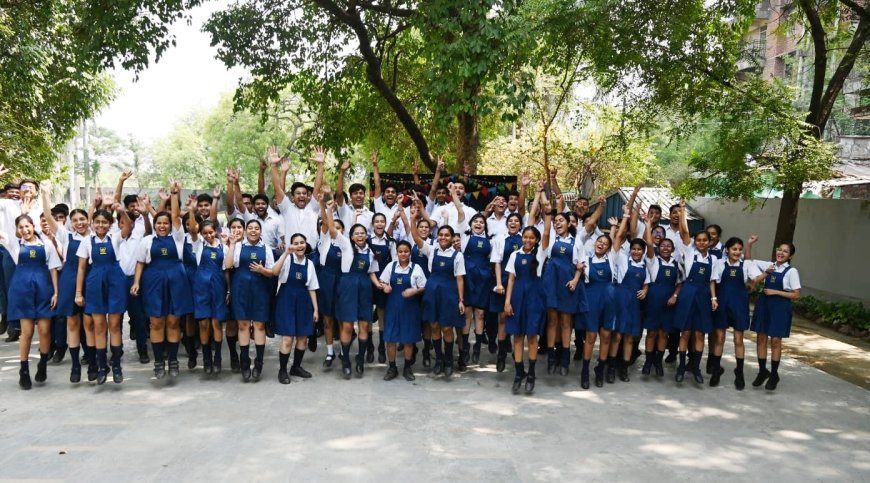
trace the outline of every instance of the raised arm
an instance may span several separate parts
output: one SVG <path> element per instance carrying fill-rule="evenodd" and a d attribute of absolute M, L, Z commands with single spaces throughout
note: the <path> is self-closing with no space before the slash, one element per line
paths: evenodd
<path fill-rule="evenodd" d="M 116 212 L 121 235 L 121 238 L 126 240 L 132 232 L 133 227 L 133 223 L 128 214 L 123 204 L 119 202 L 116 202 L 113 207 L 115 212 Z M 147 216 L 146 214 L 141 216 Z"/>
<path fill-rule="evenodd" d="M 418 249 L 422 250 L 426 242 L 419 233 L 416 220 L 413 220 L 409 225 L 409 232 L 414 242 L 418 247 Z M 422 203 L 418 199 L 415 203 L 416 210 L 419 214 L 422 211 L 424 214 L 426 209 L 421 207 Z"/>
<path fill-rule="evenodd" d="M 322 225 L 321 229 L 323 233 L 329 233 L 330 238 L 334 239 L 339 235 L 332 215 L 332 210 L 335 205 L 335 201 L 331 200 L 324 203 L 321 197 L 320 201 Z"/>
<path fill-rule="evenodd" d="M 265 194 L 265 173 L 268 167 L 266 159 L 271 157 L 273 148 L 276 155 L 277 153 L 277 147 L 273 146 L 268 151 L 267 158 L 260 158 L 258 166 L 258 189 L 257 187 L 258 194 Z M 275 178 L 273 173 L 273 185 L 275 185 Z"/>
<path fill-rule="evenodd" d="M 228 218 L 232 215 L 235 210 L 235 188 L 233 180 L 233 169 L 228 167 L 227 171 L 226 206 L 226 213 Z"/>
<path fill-rule="evenodd" d="M 412 166 L 412 171 L 413 183 L 415 186 L 420 185 L 419 170 L 419 161 L 415 160 Z"/>
<path fill-rule="evenodd" d="M 278 153 L 278 149 L 275 145 L 268 149 L 267 157 L 271 166 L 271 174 L 273 187 L 275 191 L 275 197 L 276 203 L 280 204 L 284 200 L 285 196 L 279 165 L 281 161 L 281 157 Z"/>
<path fill-rule="evenodd" d="M 456 187 L 451 183 L 448 187 L 450 194 L 452 200 L 457 210 L 457 225 L 462 224 L 465 220 L 465 213 L 460 199 L 457 193 Z"/>
<path fill-rule="evenodd" d="M 188 204 L 187 219 L 187 230 L 191 237 L 191 240 L 196 241 L 198 237 L 198 231 L 199 227 L 196 218 L 196 198 L 190 199 Z"/>
<path fill-rule="evenodd" d="M 143 221 L 144 232 L 143 236 L 151 235 L 153 231 L 151 223 L 151 219 L 149 215 L 153 212 L 153 207 L 152 207 L 150 198 L 146 193 L 140 200 L 140 211 Z"/>
<path fill-rule="evenodd" d="M 584 228 L 587 234 L 591 234 L 595 232 L 595 229 L 599 221 L 605 210 L 607 202 L 605 197 L 599 195 L 598 201 L 598 205 L 595 210 L 587 219 L 584 223 Z"/>
<path fill-rule="evenodd" d="M 440 156 L 436 158 L 436 168 L 433 174 L 433 178 L 430 190 L 428 199 L 434 202 L 439 183 L 440 183 L 441 172 L 445 166 L 443 159 L 444 158 Z"/>
<path fill-rule="evenodd" d="M 173 181 L 171 184 L 170 209 L 173 229 L 177 230 L 180 229 L 182 225 L 180 211 L 180 199 L 181 184 L 177 181 Z"/>
<path fill-rule="evenodd" d="M 51 214 L 51 196 L 52 186 L 50 180 L 45 180 L 40 185 L 40 189 L 42 193 L 42 209 L 45 219 L 50 230 L 55 236 L 58 232 L 58 226 L 54 218 Z"/>
<path fill-rule="evenodd" d="M 321 146 L 316 146 L 311 158 L 317 165 L 317 167 L 313 195 L 316 197 L 321 191 L 323 184 L 324 172 L 324 168 L 326 153 L 325 149 Z"/>
<path fill-rule="evenodd" d="M 213 199 L 210 210 L 209 217 L 210 220 L 217 221 L 218 206 L 220 201 L 221 195 L 221 190 L 219 186 L 215 186 L 213 189 L 212 194 Z"/>
<path fill-rule="evenodd" d="M 681 199 L 680 203 L 680 213 L 679 211 L 680 222 L 679 227 L 680 231 L 680 235 L 684 245 L 687 246 L 690 244 L 691 239 L 691 235 L 689 231 L 687 219 L 687 214 L 686 210 L 685 201 Z"/>
<path fill-rule="evenodd" d="M 381 184 L 379 167 L 379 163 L 378 152 L 374 151 L 371 156 L 373 174 L 374 188 L 373 186 L 372 198 L 375 199 L 379 198 L 381 195 Z"/>
<path fill-rule="evenodd" d="M 623 216 L 619 223 L 618 228 L 616 233 L 613 237 L 613 250 L 617 251 L 623 244 L 627 235 L 629 219 L 631 215 L 631 208 L 628 204 L 623 207 Z"/>
<path fill-rule="evenodd" d="M 518 204 L 519 213 L 521 218 L 525 215 L 526 211 L 526 203 L 527 191 L 532 179 L 528 172 L 529 171 L 524 171 L 521 176 L 519 193 Z"/>
<path fill-rule="evenodd" d="M 545 193 L 541 193 L 541 199 L 540 204 L 544 214 L 544 227 L 542 237 L 541 250 L 545 249 L 549 247 L 550 239 L 550 233 L 552 225 L 552 213 L 551 215 L 552 206 Z"/>
<path fill-rule="evenodd" d="M 552 188 L 553 192 L 553 197 L 556 202 L 556 208 L 558 212 L 562 212 L 564 209 L 564 199 L 560 188 L 558 184 L 557 177 L 557 168 L 554 167 L 550 169 L 550 184 Z"/>
<path fill-rule="evenodd" d="M 647 246 L 646 251 L 647 258 L 652 258 L 655 256 L 654 243 L 653 238 L 651 232 L 650 223 L 649 223 L 646 215 L 642 215 L 642 220 L 645 226 L 644 235 L 644 240 Z"/>
<path fill-rule="evenodd" d="M 131 170 L 127 170 L 122 172 L 119 176 L 116 186 L 114 197 L 114 202 L 122 203 L 123 195 L 123 188 L 126 180 L 132 176 L 133 172 Z"/>
<path fill-rule="evenodd" d="M 279 275 L 286 261 L 289 256 L 294 256 L 293 252 L 294 250 L 293 246 L 289 243 L 286 248 L 279 258 L 275 262 L 271 270 L 272 275 L 276 277 Z"/>
<path fill-rule="evenodd" d="M 344 198 L 344 190 L 345 178 L 346 174 L 350 167 L 350 163 L 347 159 L 341 164 L 340 168 L 336 186 L 336 191 L 334 199 L 335 199 L 337 206 L 343 206 L 346 201 Z"/>
<path fill-rule="evenodd" d="M 528 217 L 529 225 L 534 225 L 536 221 L 538 212 L 540 208 L 541 198 L 544 192 L 545 187 L 545 183 L 543 181 L 539 181 L 536 187 L 536 194 L 534 199 L 529 209 L 529 215 Z"/>

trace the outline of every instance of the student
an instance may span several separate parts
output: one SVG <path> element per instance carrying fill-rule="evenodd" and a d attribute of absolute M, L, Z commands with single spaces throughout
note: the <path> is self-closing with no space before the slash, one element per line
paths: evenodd
<path fill-rule="evenodd" d="M 76 254 L 80 243 L 90 237 L 91 233 L 88 214 L 85 210 L 75 209 L 70 212 L 69 218 L 71 231 L 51 217 L 46 219 L 50 231 L 54 233 L 61 252 L 65 255 L 63 259 L 63 265 L 58 276 L 58 302 L 54 313 L 55 317 L 62 317 L 65 322 L 71 361 L 70 383 L 78 383 L 81 379 L 80 345 L 83 313 L 83 308 L 75 303 L 76 282 L 79 265 L 79 260 Z M 42 183 L 44 209 L 50 204 L 51 192 L 51 184 L 47 181 Z M 90 355 L 90 350 L 86 343 L 85 348 L 86 355 Z"/>
<path fill-rule="evenodd" d="M 612 331 L 616 328 L 615 311 L 614 277 L 616 273 L 616 252 L 620 249 L 613 244 L 610 236 L 603 234 L 597 238 L 594 244 L 594 250 L 589 257 L 586 270 L 586 292 L 588 303 L 588 311 L 585 318 L 585 342 L 581 376 L 581 388 L 586 389 L 590 388 L 589 366 L 596 339 L 600 335 L 598 363 L 594 370 L 596 387 L 602 387 L 604 382 L 604 372 L 608 365 L 608 358 Z M 609 377 L 607 382 L 614 382 Z"/>
<path fill-rule="evenodd" d="M 693 337 L 693 350 L 689 359 L 689 370 L 693 372 L 696 384 L 703 384 L 704 380 L 700 367 L 700 361 L 703 354 L 704 336 L 713 330 L 712 312 L 718 307 L 715 282 L 711 281 L 712 270 L 717 258 L 709 253 L 709 237 L 706 231 L 699 231 L 692 237 L 689 232 L 685 214 L 685 203 L 680 201 L 680 232 L 682 244 L 682 262 L 685 278 L 674 314 L 674 328 L 680 331 L 679 354 L 679 363 L 676 370 L 675 379 L 679 384 L 683 381 L 686 370 L 686 354 L 691 337 Z"/>
<path fill-rule="evenodd" d="M 131 294 L 137 295 L 141 292 L 145 313 L 150 318 L 150 338 L 154 355 L 154 371 L 156 379 L 162 379 L 166 373 L 164 357 L 164 339 L 168 341 L 169 375 L 174 378 L 179 374 L 178 349 L 181 336 L 180 319 L 193 311 L 192 294 L 182 261 L 185 237 L 181 224 L 179 201 L 180 183 L 172 182 L 170 192 L 170 202 L 171 212 L 160 211 L 154 218 L 153 235 L 148 236 L 141 241 L 139 255 L 133 284 L 130 289 Z"/>
<path fill-rule="evenodd" d="M 338 293 L 341 289 L 342 263 L 342 251 L 337 239 L 338 233 L 344 233 L 344 221 L 335 218 L 327 210 L 327 204 L 321 202 L 322 220 L 331 220 L 332 224 L 321 222 L 321 235 L 319 239 L 318 251 L 320 259 L 320 268 L 317 272 L 319 289 L 317 289 L 319 314 L 324 326 L 324 338 L 326 343 L 327 353 L 322 367 L 327 370 L 331 369 L 335 357 L 334 350 L 334 329 L 336 321 L 336 309 Z M 331 235 L 329 231 L 331 225 L 336 232 L 336 236 Z"/>
<path fill-rule="evenodd" d="M 654 367 L 658 377 L 664 376 L 663 359 L 668 339 L 668 332 L 672 330 L 674 308 L 678 299 L 682 284 L 682 275 L 679 264 L 673 255 L 674 245 L 672 241 L 664 237 L 664 229 L 658 226 L 651 231 L 647 230 L 645 234 L 647 244 L 646 251 L 647 270 L 650 282 L 643 313 L 643 326 L 646 330 L 645 351 L 646 358 L 641 373 L 648 376 Z M 656 231 L 661 231 L 660 239 L 651 233 Z M 658 239 L 658 246 L 654 241 Z"/>
<path fill-rule="evenodd" d="M 387 232 L 387 219 L 383 212 L 376 212 L 372 218 L 372 233 L 367 242 L 373 252 L 375 261 L 379 269 L 376 273 L 376 277 L 380 277 L 383 270 L 396 256 L 396 248 L 395 241 Z M 384 311 L 387 295 L 380 291 L 373 292 L 373 298 L 379 323 L 378 363 L 382 364 L 386 362 L 386 356 L 384 340 Z M 370 363 L 374 361 L 374 344 L 370 333 L 368 340 L 366 359 Z M 400 208 L 395 210 L 391 227 L 395 226 L 395 221 L 403 215 L 405 211 Z"/>
<path fill-rule="evenodd" d="M 505 368 L 507 355 L 510 350 L 510 342 L 507 338 L 505 325 L 506 317 L 504 312 L 506 288 L 508 276 L 506 271 L 507 263 L 511 255 L 521 248 L 523 242 L 520 232 L 522 225 L 521 216 L 517 213 L 511 213 L 506 220 L 507 230 L 503 236 L 494 238 L 492 252 L 490 260 L 493 264 L 496 283 L 494 290 L 490 297 L 490 311 L 498 314 L 497 343 L 497 361 L 496 366 L 497 372 L 502 372 Z"/>
<path fill-rule="evenodd" d="M 385 328 L 384 336 L 387 342 L 387 354 L 389 366 L 383 380 L 388 381 L 394 379 L 398 376 L 396 361 L 397 344 L 404 344 L 404 358 L 403 377 L 408 381 L 416 380 L 412 368 L 414 361 L 414 351 L 416 344 L 420 339 L 420 312 L 421 308 L 420 295 L 425 289 L 426 279 L 421 267 L 411 262 L 411 244 L 406 241 L 401 241 L 396 244 L 396 260 L 387 265 L 380 276 L 382 291 L 388 295 L 383 319 Z"/>
<path fill-rule="evenodd" d="M 618 252 L 616 281 L 617 327 L 615 339 L 615 344 L 611 345 L 609 357 L 616 358 L 620 339 L 622 343 L 622 360 L 617 362 L 619 379 L 624 382 L 629 382 L 628 367 L 631 363 L 631 359 L 635 338 L 639 338 L 641 334 L 641 304 L 647 295 L 650 280 L 644 257 L 647 246 L 643 240 L 636 238 L 630 241 L 629 256 Z M 635 220 L 630 205 L 626 205 L 623 218 L 615 239 L 615 245 L 621 246 L 625 238 L 629 236 L 627 224 L 629 219 Z M 613 364 L 607 370 L 613 371 Z"/>
<path fill-rule="evenodd" d="M 204 374 L 219 374 L 221 370 L 222 323 L 229 318 L 228 300 L 232 296 L 229 287 L 229 275 L 224 268 L 227 249 L 218 236 L 218 227 L 212 220 L 205 220 L 197 226 L 195 217 L 189 217 L 188 222 L 196 265 L 192 283 L 194 302 L 194 317 L 198 324 L 198 333 L 203 355 Z"/>
<path fill-rule="evenodd" d="M 734 328 L 733 339 L 737 364 L 734 371 L 736 388 L 741 391 L 745 386 L 743 371 L 745 350 L 743 336 L 750 325 L 748 284 L 751 284 L 754 267 L 750 264 L 745 264 L 743 258 L 743 241 L 739 238 L 733 237 L 728 239 L 724 246 L 725 259 L 719 259 L 713 269 L 712 280 L 717 283 L 718 308 L 713 314 L 714 327 L 716 334 L 708 359 L 712 360 L 712 375 L 709 383 L 711 387 L 717 386 L 724 371 L 721 367 L 721 359 L 724 347 L 726 331 L 729 326 Z M 754 242 L 750 237 L 750 243 Z"/>
<path fill-rule="evenodd" d="M 280 363 L 278 377 L 280 384 L 291 384 L 290 376 L 310 378 L 312 374 L 301 366 L 307 343 L 307 337 L 314 332 L 314 323 L 318 318 L 318 304 L 316 291 L 319 287 L 314 265 L 307 257 L 310 248 L 304 235 L 296 233 L 292 236 L 286 250 L 275 263 L 272 269 L 273 275 L 277 276 L 280 286 L 276 297 L 275 312 L 276 334 L 282 336 L 279 357 Z M 289 361 L 290 351 L 295 342 L 293 362 L 288 374 L 287 366 Z"/>
<path fill-rule="evenodd" d="M 516 372 L 512 390 L 514 394 L 518 393 L 524 379 L 526 380 L 525 389 L 526 393 L 533 393 L 536 378 L 535 369 L 538 351 L 538 335 L 544 320 L 544 282 L 541 277 L 546 254 L 540 249 L 541 233 L 534 227 L 525 227 L 522 233 L 522 248 L 512 253 L 507 262 L 505 270 L 508 274 L 508 280 L 504 311 L 506 315 L 505 331 L 513 337 L 513 352 Z M 552 218 L 548 203 L 545 209 L 545 221 L 544 244 L 548 244 L 549 231 Z M 529 371 L 525 371 L 523 360 L 524 339 L 528 341 L 529 355 Z"/>
<path fill-rule="evenodd" d="M 707 226 L 705 230 L 710 238 L 710 253 L 719 259 L 723 259 L 723 243 L 720 241 L 722 230 L 720 226 L 716 224 L 712 224 Z"/>
<path fill-rule="evenodd" d="M 19 386 L 26 391 L 32 387 L 28 358 L 35 324 L 39 334 L 39 343 L 40 357 L 35 378 L 36 382 L 44 382 L 47 377 L 48 352 L 51 344 L 51 331 L 50 320 L 57 303 L 58 293 L 58 280 L 57 271 L 62 265 L 56 251 L 48 249 L 37 235 L 34 223 L 28 215 L 20 215 L 15 219 L 16 235 L 15 239 L 0 231 L 0 239 L 16 264 L 16 269 L 9 284 L 7 317 L 11 320 L 19 320 L 21 328 L 19 352 L 20 359 Z"/>
<path fill-rule="evenodd" d="M 350 357 L 350 348 L 354 323 L 358 324 L 359 351 L 356 357 L 355 371 L 359 378 L 364 374 L 365 353 L 368 341 L 373 302 L 372 287 L 380 287 L 381 283 L 375 275 L 379 269 L 373 251 L 368 243 L 368 234 L 362 225 L 356 224 L 351 227 L 350 239 L 337 231 L 331 219 L 326 218 L 323 222 L 328 224 L 328 233 L 341 247 L 342 269 L 342 286 L 336 302 L 336 316 L 341 324 L 342 369 L 345 380 L 352 376 Z M 327 209 L 331 211 L 334 201 L 330 200 L 327 204 Z"/>
<path fill-rule="evenodd" d="M 232 372 L 236 373 L 240 372 L 240 360 L 237 347 L 238 339 L 238 325 L 232 303 L 232 296 L 228 297 L 228 314 L 229 320 L 226 321 L 225 333 L 230 361 L 230 367 Z M 224 267 L 229 279 L 228 286 L 228 292 L 231 292 L 234 269 L 227 267 L 226 260 L 229 253 L 229 240 L 234 237 L 243 238 L 245 229 L 245 222 L 240 218 L 233 218 L 228 222 L 229 232 L 226 242 L 227 248 L 224 258 Z"/>
<path fill-rule="evenodd" d="M 475 332 L 475 341 L 471 358 L 472 363 L 479 363 L 481 347 L 484 336 L 484 325 L 485 311 L 489 309 L 490 297 L 495 285 L 491 261 L 492 244 L 489 236 L 486 216 L 482 213 L 476 213 L 470 220 L 467 226 L 468 230 L 462 232 L 462 251 L 465 265 L 464 288 L 464 298 L 466 307 L 471 309 L 466 314 L 466 323 L 462 331 L 462 343 L 458 365 L 458 371 L 463 372 L 467 369 L 466 364 L 469 351 L 469 334 L 473 323 Z"/>
<path fill-rule="evenodd" d="M 338 216 L 344 226 L 351 226 L 358 223 L 364 226 L 369 233 L 372 227 L 372 218 L 375 214 L 365 205 L 366 193 L 366 189 L 364 185 L 359 183 L 354 183 L 348 188 L 349 196 L 345 196 L 343 191 L 344 187 L 344 180 L 346 173 L 350 167 L 349 161 L 344 161 L 341 166 L 335 193 L 335 198 Z"/>
<path fill-rule="evenodd" d="M 778 372 L 781 358 L 782 339 L 790 336 L 792 317 L 792 302 L 800 297 L 801 286 L 798 271 L 790 263 L 796 251 L 793 243 L 783 242 L 776 247 L 774 262 L 752 259 L 752 263 L 760 274 L 753 279 L 756 284 L 764 280 L 764 289 L 757 301 L 750 328 L 757 333 L 757 353 L 760 372 L 751 385 L 758 387 L 764 384 L 767 390 L 775 390 L 780 379 Z M 746 258 L 751 260 L 753 244 L 757 241 L 757 237 L 753 235 L 748 242 Z M 768 338 L 771 346 L 771 371 L 766 368 Z"/>
<path fill-rule="evenodd" d="M 115 203 L 113 209 L 118 212 L 119 231 L 111 235 L 109 231 L 114 222 L 111 212 L 102 209 L 95 212 L 92 221 L 94 234 L 81 242 L 76 252 L 79 262 L 76 285 L 76 304 L 84 307 L 84 312 L 90 314 L 93 320 L 94 336 L 97 358 L 97 385 L 106 383 L 108 371 L 107 360 L 107 329 L 110 337 L 112 358 L 111 367 L 114 383 L 118 384 L 123 381 L 121 362 L 123 351 L 123 342 L 121 330 L 121 320 L 127 309 L 127 281 L 120 265 L 120 246 L 123 240 L 129 237 L 132 231 L 132 223 L 120 203 Z"/>
<path fill-rule="evenodd" d="M 241 235 L 233 235 L 229 241 L 228 253 L 233 255 L 225 258 L 225 269 L 235 269 L 231 281 L 231 299 L 235 318 L 238 322 L 238 332 L 240 355 L 240 368 L 243 381 L 247 382 L 251 380 L 258 381 L 262 373 L 266 339 L 266 323 L 270 317 L 271 284 L 269 278 L 273 277 L 272 270 L 274 263 L 273 251 L 269 249 L 261 238 L 261 225 L 259 220 L 254 219 L 246 222 L 244 239 Z M 249 349 L 251 325 L 254 329 L 254 340 L 256 355 L 252 371 Z"/>
<path fill-rule="evenodd" d="M 420 201 L 417 201 L 412 204 L 410 213 L 412 221 L 409 222 L 409 232 L 411 236 L 412 250 L 411 260 L 415 265 L 419 266 L 428 280 L 430 274 L 429 270 L 428 257 L 418 244 L 416 240 L 420 239 L 431 248 L 435 246 L 436 240 L 430 236 L 433 224 L 425 213 L 425 209 Z M 421 331 L 424 344 L 422 351 L 422 366 L 428 369 L 431 365 L 431 352 L 433 344 L 431 326 L 427 321 L 421 319 Z M 416 215 L 421 218 L 414 221 Z"/>
<path fill-rule="evenodd" d="M 549 232 L 550 228 L 545 222 L 543 250 L 548 258 L 543 270 L 543 281 L 545 288 L 545 304 L 547 311 L 546 341 L 547 353 L 547 374 L 553 374 L 556 370 L 556 339 L 561 341 L 559 372 L 565 377 L 569 372 L 571 334 L 575 313 L 588 311 L 585 288 L 580 282 L 585 265 L 586 256 L 582 245 L 575 237 L 576 232 L 570 225 L 569 217 L 562 213 L 546 213 L 546 207 L 550 205 L 548 201 L 544 201 L 546 217 L 550 215 L 555 237 Z"/>

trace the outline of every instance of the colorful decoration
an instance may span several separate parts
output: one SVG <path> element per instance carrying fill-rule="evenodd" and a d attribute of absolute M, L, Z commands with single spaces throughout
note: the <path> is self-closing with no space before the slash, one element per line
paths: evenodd
<path fill-rule="evenodd" d="M 462 181 L 465 185 L 466 191 L 464 198 L 466 204 L 480 211 L 487 206 L 496 195 L 506 196 L 509 192 L 517 189 L 517 178 L 513 176 L 506 176 L 484 175 L 467 177 L 456 174 L 450 174 L 441 178 L 441 183 L 445 185 L 450 182 Z M 400 193 L 408 191 L 414 186 L 413 175 L 402 173 L 381 173 L 381 186 L 391 183 L 397 186 Z M 422 175 L 420 179 L 420 185 L 427 195 L 431 189 L 431 175 Z M 369 188 L 373 188 L 373 174 L 369 175 Z"/>

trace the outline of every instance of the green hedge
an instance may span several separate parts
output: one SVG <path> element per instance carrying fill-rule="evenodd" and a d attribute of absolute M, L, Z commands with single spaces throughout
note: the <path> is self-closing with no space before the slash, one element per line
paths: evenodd
<path fill-rule="evenodd" d="M 804 296 L 797 300 L 794 305 L 795 310 L 808 318 L 830 324 L 836 326 L 848 326 L 863 330 L 870 330 L 870 311 L 866 310 L 861 302 L 830 302 L 811 296 Z"/>

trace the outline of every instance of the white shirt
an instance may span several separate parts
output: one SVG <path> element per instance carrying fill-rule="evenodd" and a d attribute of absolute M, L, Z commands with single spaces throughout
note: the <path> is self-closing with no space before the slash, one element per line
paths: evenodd
<path fill-rule="evenodd" d="M 317 245 L 318 235 L 318 216 L 313 209 L 308 208 L 308 205 L 301 209 L 291 202 L 288 196 L 285 196 L 279 205 L 284 224 L 283 225 L 283 235 L 285 243 L 289 244 L 293 234 L 300 233 L 305 236 L 308 244 L 313 247 Z"/>
<path fill-rule="evenodd" d="M 134 276 L 137 263 L 140 244 L 142 237 L 132 235 L 126 239 L 121 240 L 120 247 L 116 253 L 119 255 L 119 262 L 122 270 L 127 277 Z"/>
<path fill-rule="evenodd" d="M 451 226 L 456 231 L 460 231 L 460 225 L 458 211 L 454 203 L 450 202 L 440 207 L 436 207 L 430 216 L 439 226 L 443 226 L 445 215 L 447 219 L 447 224 Z M 477 211 L 461 202 L 461 207 L 465 215 L 464 223 L 468 223 L 477 212 Z"/>
<path fill-rule="evenodd" d="M 122 240 L 120 233 L 115 234 L 109 234 L 104 238 L 100 239 L 98 236 L 88 237 L 80 242 L 76 255 L 79 258 L 88 260 L 89 264 L 93 263 L 92 253 L 93 249 L 93 243 L 95 238 L 98 243 L 104 243 L 108 237 L 112 244 L 115 255 L 116 261 L 120 261 L 121 257 L 121 252 L 120 248 Z"/>
<path fill-rule="evenodd" d="M 677 263 L 676 259 L 672 254 L 670 260 L 665 261 L 662 257 L 654 255 L 653 257 L 646 257 L 647 263 L 647 269 L 650 281 L 653 282 L 657 279 L 658 273 L 661 267 L 672 267 L 677 269 L 677 283 L 682 283 L 683 279 L 683 275 Z"/>
<path fill-rule="evenodd" d="M 265 263 L 265 269 L 271 269 L 274 265 L 274 258 L 272 250 L 264 244 L 262 239 L 254 246 L 259 247 L 265 247 L 265 254 L 266 258 Z M 248 241 L 244 240 L 239 243 L 236 243 L 234 247 L 233 260 L 233 265 L 236 269 L 240 266 L 241 260 L 240 261 L 241 250 L 243 245 L 252 246 Z"/>
<path fill-rule="evenodd" d="M 725 258 L 717 259 L 717 260 L 712 269 L 711 277 L 711 281 L 721 282 L 723 273 L 729 268 L 738 268 L 742 260 L 738 260 L 738 262 L 732 264 L 729 259 Z M 743 283 L 745 284 L 749 282 L 749 280 L 760 273 L 752 262 L 743 264 Z"/>
<path fill-rule="evenodd" d="M 594 247 L 595 243 L 600 236 L 604 234 L 597 225 L 596 225 L 591 233 L 587 231 L 585 225 L 580 225 L 582 226 L 578 226 L 578 237 L 586 252 L 590 254 L 594 252 Z"/>
<path fill-rule="evenodd" d="M 207 244 L 204 239 L 200 234 L 196 240 L 191 242 L 193 252 L 198 266 L 200 265 L 205 246 L 208 246 L 210 248 L 222 248 L 223 255 L 226 257 L 228 253 L 228 246 L 222 244 L 222 242 L 216 238 L 213 244 Z"/>
<path fill-rule="evenodd" d="M 501 218 L 497 218 L 495 213 L 491 214 L 486 220 L 487 224 L 487 231 L 489 235 L 494 236 L 500 236 L 503 234 L 507 233 L 507 225 L 508 213 L 506 212 Z"/>
<path fill-rule="evenodd" d="M 70 241 L 70 234 L 72 234 L 72 239 L 80 242 L 91 236 L 91 232 L 89 228 L 85 235 L 81 235 L 74 231 L 71 231 L 62 225 L 58 225 L 55 237 L 57 242 L 62 248 L 64 254 L 67 253 Z"/>
<path fill-rule="evenodd" d="M 319 281 L 318 281 L 314 265 L 306 256 L 300 261 L 295 253 L 287 256 L 278 277 L 278 281 L 283 284 L 287 282 L 290 274 L 291 264 L 300 265 L 307 265 L 307 278 L 305 287 L 310 291 L 319 289 Z"/>
<path fill-rule="evenodd" d="M 425 288 L 426 282 L 427 281 L 422 269 L 419 265 L 409 263 L 407 267 L 403 267 L 396 261 L 387 264 L 380 277 L 381 281 L 389 285 L 390 283 L 393 272 L 400 274 L 408 274 L 413 267 L 413 272 L 411 272 L 411 286 L 403 288 Z"/>
<path fill-rule="evenodd" d="M 350 239 L 340 232 L 334 240 L 338 245 L 341 251 L 341 262 L 342 272 L 346 273 L 350 272 L 354 260 L 355 254 L 354 248 Z M 357 247 L 356 253 L 368 255 L 369 261 L 369 266 L 368 273 L 375 273 L 380 269 L 371 249 L 367 245 L 362 248 Z"/>
<path fill-rule="evenodd" d="M 618 283 L 622 283 L 630 266 L 644 269 L 644 284 L 650 284 L 650 276 L 647 267 L 642 258 L 640 262 L 636 262 L 631 259 L 630 256 L 626 256 L 621 253 L 616 257 L 616 264 L 617 268 L 616 275 L 616 280 Z"/>
<path fill-rule="evenodd" d="M 513 252 L 511 254 L 506 265 L 505 271 L 508 273 L 516 273 L 516 262 L 517 254 L 521 252 L 521 250 L 524 254 L 528 254 L 521 249 Z M 538 262 L 537 273 L 539 277 L 541 276 L 545 261 L 547 256 L 545 251 L 539 249 L 536 255 L 536 258 Z M 504 282 L 506 286 L 506 282 Z"/>
<path fill-rule="evenodd" d="M 444 257 L 452 257 L 455 251 L 456 253 L 453 269 L 454 276 L 462 276 L 466 275 L 463 254 L 460 252 L 456 252 L 452 245 L 445 250 L 436 245 L 424 244 L 423 248 L 419 252 L 428 257 L 428 261 L 430 272 L 431 274 L 434 257 L 438 254 Z"/>
<path fill-rule="evenodd" d="M 388 206 L 384 201 L 382 196 L 374 199 L 374 212 L 383 214 L 386 217 L 387 228 L 392 221 L 397 209 L 401 209 L 401 203 L 395 202 L 392 206 Z M 401 222 L 399 222 L 393 232 L 393 236 L 398 239 L 401 239 L 405 236 L 404 231 L 404 227 Z"/>
<path fill-rule="evenodd" d="M 609 264 L 613 277 L 616 277 L 618 273 L 618 268 L 617 264 L 618 252 L 611 251 L 603 257 L 598 257 L 592 251 L 590 255 L 591 261 L 584 273 L 584 278 L 585 282 L 589 283 L 589 273 L 592 269 L 591 264 L 601 263 L 606 261 Z"/>
<path fill-rule="evenodd" d="M 139 245 L 139 253 L 136 261 L 147 264 L 151 262 L 151 248 L 153 241 L 156 235 L 151 234 L 142 239 Z M 178 229 L 172 228 L 170 236 L 172 237 L 175 243 L 179 260 L 183 260 L 184 246 L 186 235 L 182 229 Z"/>
<path fill-rule="evenodd" d="M 359 224 L 366 228 L 367 233 L 371 233 L 372 229 L 372 220 L 374 213 L 365 206 L 363 206 L 362 211 L 358 217 L 356 217 L 355 210 L 350 204 L 345 202 L 338 207 L 338 215 L 344 226 L 346 231 L 350 231 L 351 227 L 355 224 Z"/>
<path fill-rule="evenodd" d="M 716 264 L 717 258 L 708 251 L 707 256 L 702 256 L 695 248 L 693 243 L 691 246 L 687 246 L 683 245 L 684 249 L 682 255 L 683 272 L 685 277 L 688 277 L 691 272 L 691 269 L 695 262 L 702 263 L 709 263 L 712 269 Z"/>
<path fill-rule="evenodd" d="M 39 236 L 34 236 L 33 242 L 25 242 L 15 237 L 6 236 L 3 240 L 3 244 L 10 253 L 10 255 L 16 265 L 18 264 L 19 254 L 21 250 L 27 250 L 26 247 L 35 246 L 43 246 L 46 254 L 46 264 L 49 270 L 54 269 L 58 269 L 63 265 L 56 250 L 52 247 L 46 246 Z"/>
<path fill-rule="evenodd" d="M 758 259 L 746 261 L 746 264 L 752 264 L 757 272 L 753 273 L 756 276 L 763 272 L 765 273 L 770 266 L 774 266 L 777 273 L 783 273 L 791 265 L 787 262 L 781 265 L 779 265 L 774 261 L 759 260 Z M 784 291 L 792 291 L 799 290 L 801 286 L 799 275 L 797 269 L 793 267 L 784 275 L 783 286 Z"/>
<path fill-rule="evenodd" d="M 506 232 L 500 236 L 497 236 L 492 239 L 492 249 L 489 262 L 498 264 L 504 260 L 505 244 L 508 237 L 512 235 Z M 510 251 L 512 252 L 521 248 L 522 242 L 520 238 L 517 248 Z"/>
<path fill-rule="evenodd" d="M 586 251 L 581 243 L 572 236 L 568 235 L 567 237 L 562 237 L 558 236 L 551 236 L 549 240 L 549 246 L 544 250 L 547 257 L 552 257 L 552 249 L 557 241 L 561 241 L 569 244 L 573 243 L 572 259 L 572 263 L 576 265 L 579 264 L 586 264 Z"/>

